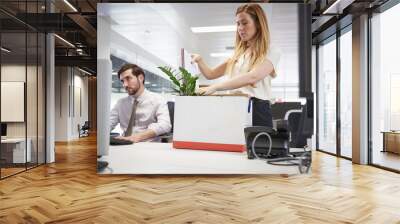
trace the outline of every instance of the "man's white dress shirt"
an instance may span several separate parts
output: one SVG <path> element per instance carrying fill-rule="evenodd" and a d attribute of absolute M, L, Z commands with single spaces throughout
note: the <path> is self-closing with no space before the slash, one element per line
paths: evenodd
<path fill-rule="evenodd" d="M 157 136 L 167 133 L 171 130 L 171 125 L 167 103 L 165 101 L 161 96 L 157 94 L 144 89 L 143 93 L 137 98 L 138 102 L 136 111 L 135 124 L 132 131 L 133 135 L 138 132 L 142 132 L 148 129 L 153 130 Z M 118 101 L 114 107 L 111 111 L 110 120 L 110 130 L 113 130 L 118 123 L 125 134 L 130 119 L 133 107 L 134 100 L 134 96 L 128 96 L 118 100 Z M 159 141 L 158 137 L 153 139 L 149 139 L 149 141 Z"/>

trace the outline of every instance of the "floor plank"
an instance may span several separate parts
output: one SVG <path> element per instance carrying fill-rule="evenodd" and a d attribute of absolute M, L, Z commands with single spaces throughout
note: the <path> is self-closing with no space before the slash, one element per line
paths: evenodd
<path fill-rule="evenodd" d="M 96 156 L 96 137 L 90 137 L 67 143 L 56 143 L 56 163 L 42 166 L 0 181 L 0 223 L 400 223 L 400 175 L 369 166 L 354 165 L 350 161 L 338 158 L 319 152 L 314 152 L 312 170 L 311 174 L 294 176 L 254 175 L 226 175 L 222 176 L 196 175 L 139 176 L 127 175 L 97 175 L 95 166 Z"/>

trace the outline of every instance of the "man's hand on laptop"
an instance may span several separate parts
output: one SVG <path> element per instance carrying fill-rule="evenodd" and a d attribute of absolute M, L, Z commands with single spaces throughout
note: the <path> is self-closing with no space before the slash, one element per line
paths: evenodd
<path fill-rule="evenodd" d="M 125 136 L 127 137 L 123 136 L 119 136 L 115 138 L 120 139 L 121 139 L 130 141 L 136 143 L 140 141 L 140 138 L 139 137 L 135 135 L 130 135 L 132 136 Z"/>
<path fill-rule="evenodd" d="M 153 130 L 149 129 L 148 129 L 141 132 L 137 132 L 130 136 L 122 137 L 124 136 L 122 136 L 117 137 L 124 140 L 133 141 L 131 142 L 136 143 L 144 141 L 148 139 L 153 138 L 157 136 L 155 132 Z"/>

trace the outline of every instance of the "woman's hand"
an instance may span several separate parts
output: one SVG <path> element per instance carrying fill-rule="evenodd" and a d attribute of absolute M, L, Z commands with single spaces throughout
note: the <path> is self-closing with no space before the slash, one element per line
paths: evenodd
<path fill-rule="evenodd" d="M 191 60 L 192 65 L 194 63 L 199 63 L 202 59 L 202 57 L 198 54 L 191 54 L 192 62 Z"/>
<path fill-rule="evenodd" d="M 199 88 L 196 92 L 197 93 L 200 95 L 210 95 L 216 92 L 217 90 L 214 85 L 211 85 L 211 86 Z"/>

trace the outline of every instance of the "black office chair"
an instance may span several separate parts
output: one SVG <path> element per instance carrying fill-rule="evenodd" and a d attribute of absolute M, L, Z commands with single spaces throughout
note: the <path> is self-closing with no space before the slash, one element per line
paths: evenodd
<path fill-rule="evenodd" d="M 82 125 L 79 129 L 79 138 L 82 137 L 87 137 L 89 134 L 90 125 L 89 121 L 85 121 L 84 125 Z"/>
<path fill-rule="evenodd" d="M 313 132 L 313 118 L 308 113 L 307 107 L 305 104 L 300 110 L 288 111 L 283 120 L 278 120 L 276 129 L 265 127 L 249 127 L 245 128 L 245 134 L 247 151 L 249 159 L 263 159 L 267 161 L 267 163 L 275 165 L 298 165 L 300 173 L 304 173 L 308 172 L 311 165 L 311 152 L 308 148 L 306 139 L 311 137 Z M 295 152 L 291 152 L 289 148 L 301 148 L 305 149 Z"/>
<path fill-rule="evenodd" d="M 305 104 L 300 112 L 293 112 L 295 113 L 289 115 L 288 121 L 291 135 L 290 146 L 292 148 L 303 148 L 308 146 L 307 143 L 307 139 L 312 137 L 313 131 L 313 121 L 312 117 L 308 116 L 307 113 L 307 108 Z"/>
<path fill-rule="evenodd" d="M 175 102 L 171 101 L 170 100 L 167 104 L 169 112 L 170 119 L 171 125 L 171 131 L 168 133 L 164 134 L 160 136 L 161 142 L 166 143 L 171 142 L 173 137 L 174 118 L 174 107 Z"/>
<path fill-rule="evenodd" d="M 290 151 L 286 157 L 273 159 L 268 161 L 269 164 L 280 165 L 287 165 L 287 163 L 291 164 L 298 165 L 300 173 L 307 173 L 310 168 L 312 160 L 310 147 L 307 144 L 307 139 L 312 137 L 313 131 L 313 119 L 310 115 L 306 104 L 300 110 L 292 112 L 288 111 L 287 117 L 289 128 L 290 136 L 290 140 L 289 144 L 290 148 L 301 148 L 304 150 Z"/>

